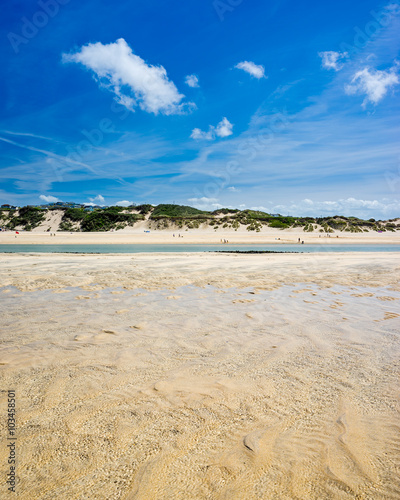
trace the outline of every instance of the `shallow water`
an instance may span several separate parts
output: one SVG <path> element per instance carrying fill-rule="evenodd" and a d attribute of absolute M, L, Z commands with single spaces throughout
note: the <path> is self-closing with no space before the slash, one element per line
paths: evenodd
<path fill-rule="evenodd" d="M 396 499 L 400 490 L 399 341 L 400 293 L 389 287 L 332 286 L 326 289 L 311 283 L 300 283 L 269 290 L 184 286 L 172 291 L 116 288 L 78 287 L 22 292 L 11 286 L 0 288 L 2 325 L 0 350 L 2 389 L 15 389 L 18 408 L 18 484 L 16 498 L 45 499 L 223 499 Z M 2 475 L 6 461 L 4 433 L 1 429 L 0 460 Z M 5 411 L 5 393 L 1 393 L 0 408 Z"/>
<path fill-rule="evenodd" d="M 47 245 L 35 244 L 0 244 L 0 253 L 31 253 L 35 252 L 46 253 L 156 253 L 172 252 L 176 253 L 189 252 L 236 251 L 234 250 L 247 251 L 253 250 L 260 251 L 291 252 L 336 252 L 395 252 L 400 251 L 400 245 L 395 244 L 387 245 L 370 245 L 358 244 L 354 245 L 342 244 L 338 245 L 316 244 L 277 244 L 267 245 L 230 244 L 208 245 L 197 245 L 187 244 L 177 245 L 169 244 L 165 245 L 157 244 L 139 244 L 135 245 L 127 244 L 83 244 L 79 245 L 73 244 L 57 245 L 51 244 Z"/>

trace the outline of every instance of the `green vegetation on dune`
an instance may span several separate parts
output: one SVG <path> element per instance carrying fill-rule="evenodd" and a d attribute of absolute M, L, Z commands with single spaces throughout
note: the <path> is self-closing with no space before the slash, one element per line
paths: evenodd
<path fill-rule="evenodd" d="M 83 209 L 77 208 L 70 208 L 66 210 L 63 215 L 59 229 L 61 230 L 68 231 L 74 230 L 74 223 L 79 223 L 79 229 L 84 232 L 105 231 L 109 231 L 112 229 L 121 229 L 128 225 L 132 225 L 136 222 L 144 219 L 143 215 L 128 213 L 123 213 L 126 209 L 122 207 L 111 207 L 104 209 L 98 209 L 91 212 L 87 212 Z"/>
<path fill-rule="evenodd" d="M 332 233 L 336 231 L 343 231 L 348 232 L 389 231 L 393 232 L 400 229 L 396 218 L 389 221 L 364 220 L 356 217 L 335 216 L 312 218 L 274 215 L 261 211 L 248 209 L 241 211 L 237 209 L 223 208 L 211 212 L 184 205 L 162 204 L 155 206 L 148 204 L 125 207 L 115 206 L 106 208 L 96 207 L 92 209 L 59 207 L 51 206 L 46 210 L 53 211 L 62 211 L 62 219 L 58 231 L 82 231 L 86 232 L 118 230 L 128 226 L 133 226 L 138 222 L 148 219 L 148 228 L 153 229 L 196 229 L 200 227 L 206 227 L 213 228 L 216 232 L 219 228 L 238 230 L 241 226 L 250 231 L 260 232 L 265 227 L 280 229 L 299 228 L 306 232 L 318 231 L 322 233 Z M 17 227 L 29 230 L 39 226 L 45 219 L 46 209 L 28 206 L 17 210 L 1 209 L 0 214 L 0 220 L 7 229 L 13 229 Z"/>
<path fill-rule="evenodd" d="M 83 210 L 85 209 L 77 208 L 68 208 L 64 213 L 62 220 L 67 220 L 75 222 L 81 221 L 85 218 L 86 214 L 87 213 Z"/>
<path fill-rule="evenodd" d="M 221 208 L 222 209 L 218 209 L 210 213 L 214 216 L 219 215 L 235 214 L 240 212 L 241 211 L 237 209 Z"/>
<path fill-rule="evenodd" d="M 35 207 L 24 207 L 18 210 L 18 216 L 11 215 L 9 220 L 6 226 L 9 229 L 13 229 L 17 227 L 22 227 L 24 230 L 29 231 L 39 226 L 41 222 L 45 219 L 45 213 L 41 210 Z"/>
<path fill-rule="evenodd" d="M 167 217 L 171 218 L 182 217 L 191 217 L 205 215 L 210 215 L 210 212 L 200 210 L 189 206 L 169 204 L 160 204 L 155 207 L 150 217 L 152 219 Z"/>
<path fill-rule="evenodd" d="M 121 229 L 127 225 L 132 225 L 139 220 L 143 219 L 142 215 L 127 213 L 121 213 L 123 209 L 120 207 L 111 207 L 109 208 L 88 213 L 81 223 L 81 230 L 89 232 L 98 231 L 108 231 L 112 229 Z"/>
<path fill-rule="evenodd" d="M 152 211 L 153 207 L 151 204 L 143 204 L 141 205 L 135 206 L 134 208 L 137 212 L 138 210 L 141 215 L 146 215 Z"/>

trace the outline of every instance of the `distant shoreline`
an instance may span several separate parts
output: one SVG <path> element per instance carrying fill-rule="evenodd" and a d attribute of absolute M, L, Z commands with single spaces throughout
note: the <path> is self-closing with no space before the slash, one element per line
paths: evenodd
<path fill-rule="evenodd" d="M 294 229 L 283 230 L 268 228 L 264 228 L 261 232 L 257 233 L 241 230 L 236 231 L 228 230 L 217 232 L 204 229 L 199 229 L 182 232 L 179 238 L 178 233 L 167 230 L 152 231 L 148 233 L 136 230 L 124 230 L 113 232 L 75 232 L 71 233 L 65 232 L 57 232 L 54 237 L 49 232 L 27 231 L 19 231 L 19 235 L 14 231 L 0 232 L 0 245 L 26 244 L 31 245 L 163 245 L 216 245 L 227 251 L 231 245 L 295 245 L 301 247 L 301 240 L 306 245 L 330 246 L 343 245 L 400 245 L 400 231 L 380 233 L 373 232 L 363 233 L 334 233 L 329 237 L 315 233 L 307 233 Z"/>

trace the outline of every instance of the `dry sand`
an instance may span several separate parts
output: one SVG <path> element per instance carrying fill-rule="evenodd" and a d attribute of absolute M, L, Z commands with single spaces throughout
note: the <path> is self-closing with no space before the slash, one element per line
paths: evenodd
<path fill-rule="evenodd" d="M 220 255 L 210 254 L 60 255 L 0 255 L 1 390 L 16 390 L 18 434 L 17 499 L 137 499 L 143 500 L 234 499 L 400 499 L 399 338 L 400 294 L 398 253 L 326 254 Z M 8 469 L 5 427 L 6 392 L 1 392 L 0 468 L 3 479 Z M 3 480 L 0 498 L 9 498 Z"/>
<path fill-rule="evenodd" d="M 374 231 L 359 233 L 342 232 L 338 231 L 331 233 L 329 237 L 324 233 L 314 232 L 305 232 L 297 228 L 282 230 L 265 227 L 259 232 L 249 231 L 243 226 L 236 231 L 232 229 L 222 229 L 214 230 L 209 227 L 192 230 L 151 230 L 148 234 L 142 229 L 128 227 L 123 230 L 112 232 L 87 233 L 83 232 L 59 232 L 55 233 L 41 232 L 37 229 L 31 232 L 21 231 L 17 236 L 14 231 L 0 232 L 0 244 L 183 244 L 219 244 L 224 238 L 232 244 L 266 244 L 297 243 L 299 238 L 307 243 L 323 244 L 400 244 L 400 231 L 392 232 L 388 231 L 380 233 Z M 57 234 L 51 237 L 50 234 Z"/>

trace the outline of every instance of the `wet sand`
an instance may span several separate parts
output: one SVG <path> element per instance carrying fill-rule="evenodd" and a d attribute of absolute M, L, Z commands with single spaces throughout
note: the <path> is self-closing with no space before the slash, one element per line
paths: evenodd
<path fill-rule="evenodd" d="M 18 433 L 16 498 L 27 499 L 250 499 L 397 499 L 400 491 L 399 342 L 400 295 L 398 254 L 356 254 L 278 255 L 150 254 L 96 256 L 92 255 L 0 255 L 1 389 L 16 391 Z M 5 427 L 6 393 L 1 392 L 0 469 L 3 477 L 7 470 Z M 7 497 L 3 482 L 0 497 Z"/>

